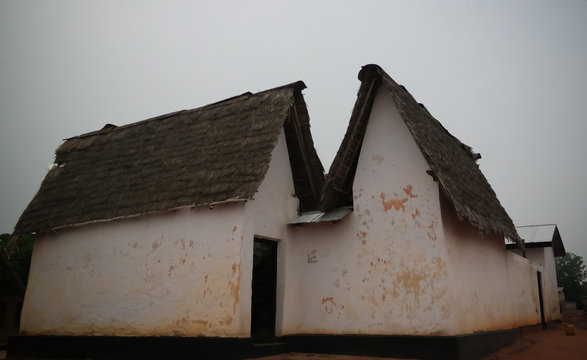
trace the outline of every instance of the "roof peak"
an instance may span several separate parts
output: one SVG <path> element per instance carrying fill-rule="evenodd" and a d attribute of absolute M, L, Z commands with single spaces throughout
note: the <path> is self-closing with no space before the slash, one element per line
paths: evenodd
<path fill-rule="evenodd" d="M 372 107 L 377 93 L 382 89 L 392 95 L 396 108 L 432 172 L 455 209 L 459 219 L 464 219 L 484 233 L 499 234 L 512 239 L 520 243 L 515 227 L 493 190 L 476 163 L 481 156 L 472 152 L 472 148 L 464 144 L 454 136 L 435 119 L 426 108 L 419 104 L 411 94 L 388 75 L 378 64 L 367 64 L 360 70 L 358 77 L 361 83 L 347 132 L 339 150 L 330 168 L 321 197 L 321 206 L 323 210 L 352 203 L 352 185 L 359 157 L 360 147 L 367 127 Z"/>
<path fill-rule="evenodd" d="M 378 73 L 384 70 L 378 65 L 376 64 L 367 64 L 363 66 L 362 65 L 361 69 L 358 74 L 358 80 L 363 81 L 366 75 L 370 72 L 376 72 Z"/>

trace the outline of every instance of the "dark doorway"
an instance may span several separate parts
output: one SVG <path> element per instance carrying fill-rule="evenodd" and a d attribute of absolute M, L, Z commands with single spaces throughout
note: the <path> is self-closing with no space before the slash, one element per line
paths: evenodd
<path fill-rule="evenodd" d="M 543 301 L 542 286 L 542 273 L 539 271 L 537 271 L 538 290 L 539 298 L 539 303 L 541 319 L 541 324 L 543 329 L 546 329 L 546 323 L 545 318 Z"/>
<path fill-rule="evenodd" d="M 276 285 L 277 263 L 277 241 L 255 238 L 254 243 L 253 266 L 252 287 L 251 332 L 251 337 L 275 337 L 276 306 Z"/>

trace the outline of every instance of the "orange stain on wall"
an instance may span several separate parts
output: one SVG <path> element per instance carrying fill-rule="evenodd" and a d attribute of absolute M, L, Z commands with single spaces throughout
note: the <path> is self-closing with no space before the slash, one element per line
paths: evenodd
<path fill-rule="evenodd" d="M 407 187 L 403 188 L 404 193 L 411 198 L 414 198 L 418 196 L 412 192 L 413 188 L 413 186 L 412 185 L 408 185 Z"/>
<path fill-rule="evenodd" d="M 236 308 L 239 302 L 240 279 L 241 277 L 241 266 L 240 261 L 238 264 L 234 263 L 232 267 L 233 272 L 233 276 L 236 272 L 237 273 L 237 277 L 235 281 L 229 281 L 228 285 L 229 285 L 233 294 L 234 299 L 233 306 L 233 314 L 236 314 Z"/>
<path fill-rule="evenodd" d="M 334 309 L 337 305 L 333 300 L 333 297 L 323 297 L 322 299 L 322 303 L 324 306 L 325 304 L 324 309 L 328 314 L 332 313 Z"/>
<path fill-rule="evenodd" d="M 408 198 L 400 199 L 396 197 L 395 199 L 386 200 L 385 193 L 382 192 L 380 195 L 384 209 L 385 212 L 387 212 L 393 208 L 396 210 L 400 210 L 405 211 L 405 203 L 410 199 Z"/>

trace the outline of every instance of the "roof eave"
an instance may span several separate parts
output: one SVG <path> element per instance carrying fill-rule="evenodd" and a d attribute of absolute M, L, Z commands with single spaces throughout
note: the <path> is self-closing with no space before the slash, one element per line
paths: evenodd
<path fill-rule="evenodd" d="M 47 229 L 43 229 L 32 231 L 24 231 L 27 232 L 55 232 L 66 229 L 75 228 L 92 224 L 100 224 L 129 219 L 132 219 L 144 216 L 155 215 L 187 209 L 193 209 L 208 206 L 211 210 L 215 206 L 249 202 L 250 199 L 231 198 L 224 200 L 197 204 L 178 206 L 164 210 L 150 211 L 128 215 L 93 220 L 76 223 L 60 225 Z M 19 233 L 23 233 L 21 230 Z"/>

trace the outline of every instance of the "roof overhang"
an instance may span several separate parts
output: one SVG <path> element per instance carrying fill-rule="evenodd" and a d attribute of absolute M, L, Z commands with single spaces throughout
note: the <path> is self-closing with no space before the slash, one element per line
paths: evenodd
<path fill-rule="evenodd" d="M 525 247 L 526 249 L 535 248 L 542 248 L 551 247 L 553 246 L 552 242 L 533 242 L 531 243 L 525 243 Z M 518 244 L 514 243 L 507 243 L 505 248 L 511 250 L 515 249 L 519 249 L 519 248 Z"/>

